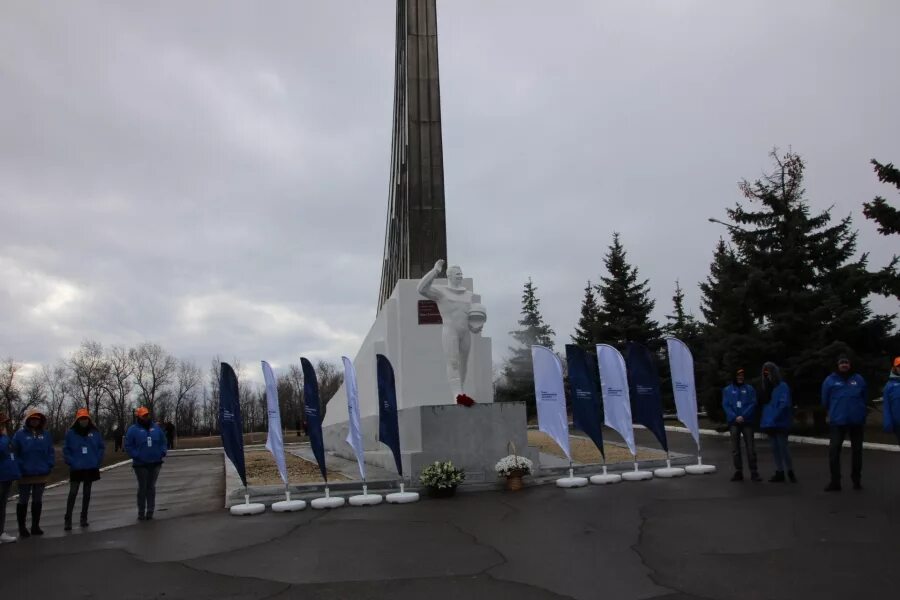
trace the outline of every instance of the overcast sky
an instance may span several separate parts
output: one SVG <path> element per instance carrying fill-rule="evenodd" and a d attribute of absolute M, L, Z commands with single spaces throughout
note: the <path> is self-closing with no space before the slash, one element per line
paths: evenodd
<path fill-rule="evenodd" d="M 110 345 L 155 340 L 177 355 L 207 363 L 214 354 L 282 366 L 304 355 L 338 361 L 341 354 L 353 356 L 375 317 L 389 178 L 396 3 L 391 0 L 126 2 L 3 0 L 0 9 L 0 352 L 32 365 L 55 361 L 89 337 Z M 658 1 L 438 0 L 449 258 L 472 277 L 487 306 L 496 362 L 503 358 L 518 316 L 521 287 L 530 275 L 538 287 L 544 316 L 565 344 L 576 321 L 586 279 L 597 280 L 612 232 L 620 231 L 631 260 L 650 281 L 659 319 L 670 309 L 675 278 L 682 280 L 691 311 L 699 314 L 697 282 L 705 277 L 721 227 L 706 222 L 740 199 L 737 180 L 756 177 L 770 167 L 769 149 L 791 147 L 808 161 L 807 193 L 814 210 L 833 205 L 836 218 L 852 214 L 875 267 L 886 263 L 894 248 L 861 214 L 861 204 L 877 194 L 898 198 L 875 180 L 868 159 L 900 162 L 899 3 L 893 0 Z M 896 313 L 898 303 L 878 299 L 877 309 Z"/>

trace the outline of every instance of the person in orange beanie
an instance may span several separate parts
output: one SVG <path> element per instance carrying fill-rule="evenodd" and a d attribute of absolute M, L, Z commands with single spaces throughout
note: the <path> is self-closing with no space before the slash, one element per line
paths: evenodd
<path fill-rule="evenodd" d="M 83 486 L 80 527 L 84 528 L 88 527 L 88 513 L 93 482 L 100 479 L 99 470 L 103 463 L 105 448 L 103 437 L 93 422 L 87 409 L 83 408 L 77 411 L 74 422 L 66 434 L 63 449 L 64 459 L 70 470 L 70 481 L 66 512 L 64 518 L 64 530 L 68 531 L 72 529 L 72 514 L 80 486 Z"/>
<path fill-rule="evenodd" d="M 128 429 L 125 439 L 125 449 L 133 461 L 132 465 L 138 482 L 137 502 L 138 506 L 138 520 L 152 520 L 155 508 L 155 501 L 156 481 L 164 459 L 167 453 L 167 442 L 165 432 L 151 420 L 150 410 L 142 406 L 135 411 L 137 422 Z"/>

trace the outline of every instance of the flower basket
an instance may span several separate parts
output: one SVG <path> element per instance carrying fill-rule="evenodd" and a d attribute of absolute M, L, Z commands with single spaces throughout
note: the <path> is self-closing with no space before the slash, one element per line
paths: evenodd
<path fill-rule="evenodd" d="M 495 470 L 500 477 L 506 477 L 505 485 L 507 490 L 512 491 L 520 491 L 524 486 L 523 477 L 531 473 L 533 469 L 533 462 L 527 458 L 513 454 L 501 459 L 495 466 Z"/>
<path fill-rule="evenodd" d="M 428 495 L 435 498 L 443 498 L 452 497 L 455 493 L 457 486 L 465 480 L 465 475 L 463 471 L 453 466 L 452 461 L 442 462 L 436 461 L 421 471 L 420 478 L 421 484 L 426 487 Z"/>

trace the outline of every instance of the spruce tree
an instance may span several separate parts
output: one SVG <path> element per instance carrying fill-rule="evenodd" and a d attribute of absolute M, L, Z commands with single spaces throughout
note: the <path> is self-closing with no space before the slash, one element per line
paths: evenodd
<path fill-rule="evenodd" d="M 540 345 L 552 349 L 554 345 L 553 338 L 555 331 L 545 323 L 540 312 L 540 301 L 536 294 L 537 290 L 530 277 L 525 284 L 522 296 L 521 317 L 518 322 L 520 329 L 509 332 L 520 345 L 509 348 L 510 355 L 503 370 L 503 384 L 497 387 L 497 401 L 525 401 L 529 414 L 534 414 L 536 406 L 534 392 L 531 345 Z"/>
<path fill-rule="evenodd" d="M 855 258 L 857 233 L 851 227 L 850 216 L 834 223 L 829 209 L 813 215 L 806 198 L 803 184 L 804 164 L 800 156 L 791 152 L 781 155 L 774 150 L 771 155 L 775 164 L 773 172 L 754 182 L 743 181 L 740 186 L 746 202 L 726 211 L 732 222 L 729 232 L 746 277 L 746 291 L 743 306 L 760 332 L 757 337 L 763 344 L 766 358 L 784 366 L 798 403 L 816 405 L 821 380 L 833 369 L 838 352 L 856 353 L 855 366 L 869 376 L 893 327 L 888 316 L 873 316 L 867 298 L 875 285 L 875 275 L 867 270 L 867 254 Z"/>
<path fill-rule="evenodd" d="M 867 218 L 877 223 L 879 233 L 888 236 L 900 234 L 900 210 L 889 205 L 885 199 L 879 196 L 869 203 L 864 203 L 864 213 Z M 900 275 L 896 270 L 900 257 L 894 255 L 891 262 L 878 273 L 874 285 L 874 291 L 883 295 L 890 296 L 900 299 Z M 900 171 L 892 164 L 884 165 L 872 159 L 876 175 L 881 182 L 892 184 L 900 191 Z"/>
<path fill-rule="evenodd" d="M 604 262 L 608 273 L 595 288 L 601 300 L 596 329 L 595 342 L 612 344 L 621 348 L 629 340 L 647 345 L 660 339 L 660 329 L 658 323 L 649 317 L 656 303 L 649 296 L 649 280 L 639 281 L 637 268 L 630 265 L 627 261 L 627 255 L 618 233 L 614 233 L 613 242 L 604 258 Z"/>
<path fill-rule="evenodd" d="M 594 291 L 594 287 L 589 280 L 584 290 L 584 296 L 581 308 L 581 316 L 576 327 L 574 334 L 571 336 L 573 343 L 585 349 L 593 352 L 597 341 L 596 334 L 599 321 L 599 306 Z"/>
<path fill-rule="evenodd" d="M 690 346 L 699 333 L 699 326 L 694 317 L 685 310 L 684 305 L 684 291 L 680 286 L 680 282 L 676 279 L 674 296 L 672 297 L 674 310 L 673 314 L 666 315 L 666 319 L 670 322 L 665 325 L 664 330 L 666 334 L 679 338 Z"/>
<path fill-rule="evenodd" d="M 900 210 L 889 205 L 885 199 L 879 196 L 872 201 L 864 204 L 864 213 L 867 218 L 875 221 L 879 227 L 879 232 L 885 235 L 900 234 Z M 880 182 L 894 185 L 900 191 L 900 171 L 891 163 L 884 165 L 872 158 L 871 163 Z"/>

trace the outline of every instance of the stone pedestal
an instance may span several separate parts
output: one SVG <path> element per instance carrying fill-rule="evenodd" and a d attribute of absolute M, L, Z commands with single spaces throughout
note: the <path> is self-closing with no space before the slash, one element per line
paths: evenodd
<path fill-rule="evenodd" d="M 467 483 L 480 483 L 496 481 L 494 466 L 499 459 L 511 453 L 510 448 L 514 445 L 518 454 L 532 460 L 538 469 L 538 452 L 527 444 L 526 412 L 524 402 L 479 404 L 471 407 L 452 405 L 419 406 L 400 410 L 398 415 L 401 439 L 401 459 L 405 477 L 416 484 L 421 470 L 436 461 L 450 460 L 465 471 Z M 391 471 L 396 469 L 393 456 L 389 449 L 377 441 L 378 422 L 377 415 L 361 418 L 367 463 Z M 345 422 L 324 428 L 325 446 L 334 454 L 355 461 L 353 450 L 345 441 L 349 426 Z"/>

